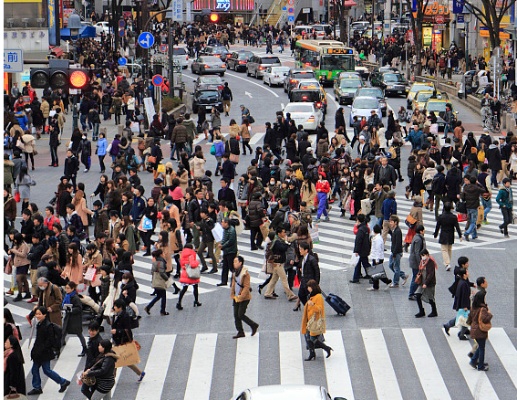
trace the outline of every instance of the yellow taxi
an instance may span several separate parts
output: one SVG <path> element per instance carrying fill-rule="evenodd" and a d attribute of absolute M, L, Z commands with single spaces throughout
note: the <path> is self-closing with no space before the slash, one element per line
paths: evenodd
<path fill-rule="evenodd" d="M 412 109 L 412 104 L 413 100 L 417 93 L 418 92 L 422 90 L 429 90 L 434 91 L 435 87 L 433 82 L 416 82 L 411 85 L 411 86 L 407 96 L 407 107 L 408 109 Z"/>
<path fill-rule="evenodd" d="M 415 95 L 413 102 L 413 109 L 417 108 L 421 110 L 425 108 L 427 101 L 431 99 L 431 98 L 441 100 L 449 100 L 448 96 L 446 92 L 441 92 L 437 91 L 436 93 L 432 90 L 421 90 Z"/>

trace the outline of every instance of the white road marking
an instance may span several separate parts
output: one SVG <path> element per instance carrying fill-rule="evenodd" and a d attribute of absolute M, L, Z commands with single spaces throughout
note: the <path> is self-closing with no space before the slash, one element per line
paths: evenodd
<path fill-rule="evenodd" d="M 254 387 L 258 386 L 259 366 L 259 332 L 255 336 L 237 340 L 237 344 L 235 364 L 234 377 L 233 393 L 236 394 L 248 388 Z"/>
<path fill-rule="evenodd" d="M 280 382 L 282 385 L 289 384 L 305 384 L 304 375 L 304 368 L 302 356 L 301 336 L 299 332 L 295 331 L 296 332 L 279 332 L 280 365 Z"/>
<path fill-rule="evenodd" d="M 489 341 L 504 367 L 505 371 L 507 372 L 516 388 L 517 388 L 517 351 L 503 328 L 491 328 L 489 335 Z"/>
<path fill-rule="evenodd" d="M 332 394 L 336 393 L 349 400 L 354 400 L 354 397 L 350 375 L 341 331 L 333 330 L 325 333 L 326 344 L 331 346 L 333 349 L 331 358 L 324 358 L 327 381 L 327 389 Z"/>
<path fill-rule="evenodd" d="M 214 368 L 214 362 L 217 339 L 217 334 L 197 334 L 192 355 L 189 374 L 189 378 L 187 384 L 184 397 L 186 399 L 209 400 L 212 381 L 212 376 Z"/>
<path fill-rule="evenodd" d="M 269 92 L 278 98 L 279 97 L 277 93 L 270 89 L 266 87 L 264 87 L 263 83 L 262 85 L 255 82 L 250 81 L 250 80 L 230 73 L 226 73 L 226 75 L 228 75 L 237 79 L 239 79 L 247 82 Z"/>

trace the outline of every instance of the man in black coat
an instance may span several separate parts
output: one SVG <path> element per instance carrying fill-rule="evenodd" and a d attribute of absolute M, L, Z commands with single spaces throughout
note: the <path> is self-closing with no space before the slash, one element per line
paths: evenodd
<path fill-rule="evenodd" d="M 192 229 L 193 239 L 193 244 L 196 249 L 199 247 L 200 240 L 200 231 L 196 228 L 196 224 L 200 224 L 201 220 L 200 212 L 202 208 L 208 209 L 208 205 L 207 201 L 203 199 L 203 191 L 199 188 L 195 193 L 195 198 L 191 200 L 188 206 L 189 217 L 190 223 L 190 228 Z"/>
<path fill-rule="evenodd" d="M 218 201 L 224 200 L 229 207 L 233 210 L 237 210 L 236 198 L 234 190 L 230 188 L 228 179 L 224 177 L 221 180 L 221 188 L 218 193 Z"/>
<path fill-rule="evenodd" d="M 208 208 L 201 208 L 200 213 L 201 220 L 196 226 L 201 234 L 201 242 L 197 251 L 199 257 L 202 264 L 202 268 L 200 272 L 204 272 L 209 271 L 203 254 L 206 248 L 208 250 L 208 254 L 212 261 L 212 268 L 209 273 L 215 273 L 218 271 L 217 266 L 217 262 L 214 251 L 214 246 L 215 242 L 212 230 L 215 226 L 215 221 L 211 219 L 208 213 Z"/>
<path fill-rule="evenodd" d="M 400 262 L 403 255 L 403 245 L 402 232 L 399 226 L 399 219 L 397 215 L 391 215 L 389 220 L 389 224 L 391 239 L 391 253 L 389 261 L 389 268 L 394 272 L 393 283 L 388 287 L 393 288 L 399 288 L 399 281 L 400 277 L 403 280 L 402 285 L 406 283 L 408 276 L 405 272 L 400 269 Z"/>
<path fill-rule="evenodd" d="M 67 156 L 64 163 L 64 174 L 72 184 L 75 191 L 76 185 L 76 181 L 77 173 L 79 169 L 79 161 L 70 148 L 67 151 Z"/>
<path fill-rule="evenodd" d="M 453 295 L 454 299 L 453 308 L 457 313 L 460 310 L 469 311 L 471 306 L 470 299 L 470 283 L 468 277 L 468 258 L 466 264 L 466 265 L 461 266 L 461 259 L 466 257 L 460 257 L 459 261 L 460 265 L 460 268 L 455 268 L 455 279 L 456 289 Z M 443 325 L 446 334 L 449 335 L 450 328 L 456 325 L 456 316 Z M 468 330 L 467 326 L 461 326 L 458 336 L 460 340 L 469 340 L 465 335 Z"/>
<path fill-rule="evenodd" d="M 41 306 L 35 310 L 35 316 L 37 320 L 36 335 L 36 339 L 33 347 L 31 351 L 31 359 L 33 360 L 32 373 L 32 383 L 33 389 L 27 393 L 28 396 L 43 394 L 40 372 L 41 367 L 45 375 L 60 385 L 59 393 L 63 393 L 71 383 L 51 369 L 50 362 L 56 357 L 53 348 L 53 328 L 50 321 L 47 317 L 48 310 L 45 307 Z"/>
<path fill-rule="evenodd" d="M 381 165 L 375 169 L 374 178 L 374 183 L 380 183 L 382 186 L 387 185 L 394 189 L 396 186 L 397 176 L 395 170 L 392 166 L 388 164 L 388 158 L 384 155 L 381 159 Z"/>
<path fill-rule="evenodd" d="M 270 225 L 270 229 L 276 231 L 279 227 L 285 228 L 284 223 L 286 219 L 285 215 L 290 212 L 290 209 L 288 205 L 288 200 L 286 199 L 281 199 L 279 204 L 280 206 L 279 210 L 276 213 L 274 218 Z"/>
<path fill-rule="evenodd" d="M 435 214 L 435 220 L 437 220 L 439 215 L 440 202 L 444 199 L 446 192 L 446 186 L 445 182 L 446 178 L 444 173 L 444 168 L 441 164 L 436 167 L 437 173 L 433 178 L 431 185 L 432 189 L 432 192 L 434 196 Z"/>
<path fill-rule="evenodd" d="M 91 321 L 88 326 L 88 330 L 89 338 L 86 351 L 86 361 L 84 371 L 91 368 L 94 364 L 96 359 L 99 355 L 98 346 L 103 338 L 100 334 L 100 327 L 97 321 Z M 88 386 L 84 384 L 81 387 L 81 391 L 87 398 L 91 398 L 91 396 L 95 390 L 95 386 Z"/>
<path fill-rule="evenodd" d="M 488 160 L 488 164 L 491 171 L 491 185 L 496 189 L 498 184 L 497 179 L 498 172 L 502 170 L 502 160 L 501 153 L 498 147 L 498 143 L 495 139 L 492 144 L 490 144 L 486 153 L 486 157 Z"/>
<path fill-rule="evenodd" d="M 452 246 L 454 243 L 454 230 L 456 229 L 460 240 L 462 240 L 462 235 L 457 216 L 451 212 L 452 205 L 449 201 L 444 204 L 444 212 L 438 217 L 434 233 L 434 238 L 438 238 L 438 234 L 440 231 L 439 241 L 440 242 L 443 261 L 447 270 L 450 270 L 450 265 L 452 253 Z"/>
<path fill-rule="evenodd" d="M 360 283 L 359 279 L 361 278 L 361 264 L 366 272 L 371 266 L 368 260 L 368 257 L 370 253 L 371 247 L 369 235 L 369 229 L 366 222 L 366 217 L 362 214 L 358 214 L 357 219 L 359 223 L 354 245 L 354 255 L 360 257 L 355 267 L 353 277 L 350 283 Z"/>
<path fill-rule="evenodd" d="M 298 300 L 297 307 L 301 301 L 305 305 L 309 294 L 307 290 L 307 282 L 312 279 L 316 281 L 319 285 L 320 279 L 320 270 L 318 260 L 314 255 L 310 253 L 310 245 L 306 242 L 300 242 L 298 246 L 300 255 L 300 258 L 298 266 L 301 272 L 301 278 L 300 287 L 298 293 Z"/>

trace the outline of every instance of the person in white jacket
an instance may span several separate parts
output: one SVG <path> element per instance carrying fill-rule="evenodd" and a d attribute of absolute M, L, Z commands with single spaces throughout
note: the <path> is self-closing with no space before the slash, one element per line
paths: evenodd
<path fill-rule="evenodd" d="M 381 234 L 382 228 L 376 224 L 373 228 L 374 234 L 371 241 L 371 251 L 370 255 L 372 259 L 372 268 L 375 268 L 376 265 L 382 265 L 384 260 L 384 241 Z M 366 289 L 369 291 L 375 291 L 379 290 L 379 280 L 383 281 L 387 285 L 393 283 L 391 279 L 387 278 L 386 274 L 382 274 L 381 276 L 372 277 L 373 287 Z M 367 273 L 371 276 L 370 272 Z"/>

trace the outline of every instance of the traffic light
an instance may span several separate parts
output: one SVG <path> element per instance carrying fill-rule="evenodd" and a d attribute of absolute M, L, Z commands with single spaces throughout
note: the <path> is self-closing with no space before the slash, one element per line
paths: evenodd
<path fill-rule="evenodd" d="M 214 12 L 210 14 L 209 19 L 210 23 L 217 24 L 219 21 L 219 14 Z"/>
<path fill-rule="evenodd" d="M 89 76 L 87 70 L 79 69 L 69 69 L 69 60 L 49 60 L 49 68 L 31 68 L 30 73 L 31 87 L 43 89 L 50 87 L 52 90 L 59 89 L 65 89 L 69 88 L 78 89 L 83 89 L 89 84 Z"/>

